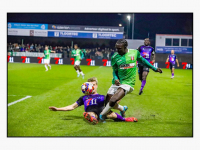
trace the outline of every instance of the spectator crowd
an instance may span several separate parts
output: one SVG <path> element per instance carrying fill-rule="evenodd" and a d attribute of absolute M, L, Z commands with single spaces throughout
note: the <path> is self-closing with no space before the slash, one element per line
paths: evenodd
<path fill-rule="evenodd" d="M 110 59 L 112 56 L 116 51 L 116 49 L 108 48 L 103 48 L 97 47 L 99 48 L 84 48 L 86 49 L 80 48 L 82 50 L 85 59 Z M 8 43 L 7 46 L 7 51 L 10 52 L 44 52 L 45 45 L 35 44 L 24 44 L 12 43 Z M 73 49 L 73 47 L 71 46 L 57 46 L 53 47 L 53 46 L 47 45 L 48 46 L 49 46 L 49 49 L 52 50 L 56 51 L 56 53 L 62 53 L 63 58 L 70 58 L 71 56 L 71 52 Z"/>

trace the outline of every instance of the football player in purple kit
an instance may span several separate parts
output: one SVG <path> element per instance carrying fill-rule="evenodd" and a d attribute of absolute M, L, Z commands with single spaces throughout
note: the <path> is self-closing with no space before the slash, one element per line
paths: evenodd
<path fill-rule="evenodd" d="M 99 119 L 99 115 L 102 111 L 104 108 L 106 101 L 105 101 L 106 99 L 104 95 L 101 95 L 97 93 L 98 83 L 97 78 L 93 77 L 87 80 L 87 81 L 92 83 L 94 87 L 94 91 L 93 94 L 89 95 L 86 95 L 82 96 L 73 104 L 65 107 L 59 108 L 53 106 L 49 107 L 50 110 L 55 111 L 69 111 L 73 110 L 82 105 L 84 105 L 84 109 L 85 111 L 83 114 L 85 118 L 86 119 L 94 124 L 97 124 Z M 137 119 L 133 117 L 131 117 L 125 118 L 118 114 L 111 111 L 107 114 L 107 118 L 110 119 L 112 119 L 116 121 L 135 122 L 137 122 Z M 123 111 L 124 110 L 118 109 L 119 111 Z"/>
<path fill-rule="evenodd" d="M 146 38 L 144 41 L 144 45 L 142 45 L 137 49 L 140 53 L 140 55 L 144 58 L 149 62 L 150 62 L 150 59 L 152 55 L 152 63 L 156 62 L 155 61 L 155 52 L 154 48 L 150 46 L 150 42 L 149 38 Z M 139 79 L 142 83 L 141 82 L 141 87 L 139 93 L 140 96 L 143 92 L 143 89 L 146 83 L 146 79 L 149 72 L 149 68 L 145 66 L 141 63 L 138 63 L 138 69 Z"/>
<path fill-rule="evenodd" d="M 174 75 L 175 63 L 177 63 L 177 67 L 179 67 L 179 64 L 177 56 L 174 54 L 174 50 L 171 50 L 171 54 L 167 56 L 169 57 L 167 58 L 166 62 L 170 61 L 168 62 L 170 62 L 170 67 L 172 76 L 171 79 L 175 78 L 174 77 Z"/>

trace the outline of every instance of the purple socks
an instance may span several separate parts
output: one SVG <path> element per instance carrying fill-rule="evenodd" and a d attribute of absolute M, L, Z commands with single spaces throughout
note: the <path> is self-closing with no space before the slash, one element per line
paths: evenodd
<path fill-rule="evenodd" d="M 142 80 L 141 88 L 140 91 L 142 91 L 146 83 L 146 80 Z"/>
<path fill-rule="evenodd" d="M 174 73 L 172 73 L 172 76 L 174 76 Z"/>
<path fill-rule="evenodd" d="M 116 113 L 115 113 L 117 116 L 117 118 L 113 120 L 118 121 L 125 121 L 125 118 L 124 118 L 120 115 Z"/>

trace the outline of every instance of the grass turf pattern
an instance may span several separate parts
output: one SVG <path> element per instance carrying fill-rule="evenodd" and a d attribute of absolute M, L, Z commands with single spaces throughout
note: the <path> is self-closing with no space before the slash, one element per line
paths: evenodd
<path fill-rule="evenodd" d="M 185 136 L 189 137 L 193 136 L 192 127 L 193 118 L 192 113 L 192 70 L 175 69 L 175 78 L 171 79 L 170 69 L 164 69 L 162 74 L 156 73 L 151 70 L 147 78 L 147 82 L 144 88 L 142 95 L 138 95 L 141 84 L 137 76 L 136 85 L 133 92 L 125 96 L 120 103 L 122 105 L 127 105 L 129 108 L 126 113 L 127 118 L 132 116 L 138 118 L 138 122 L 114 122 L 113 120 L 109 120 L 105 123 L 100 123 L 96 125 L 89 124 L 83 117 L 84 105 L 72 111 L 64 112 L 59 111 L 55 112 L 48 110 L 49 106 L 63 107 L 74 103 L 79 97 L 83 95 L 81 91 L 81 84 L 86 82 L 87 78 L 94 77 L 98 77 L 98 93 L 106 95 L 107 91 L 111 85 L 112 75 L 112 67 L 88 66 L 81 66 L 81 68 L 85 74 L 85 80 L 81 76 L 77 79 L 77 74 L 72 65 L 52 65 L 52 69 L 46 72 L 43 64 L 8 63 L 8 103 L 18 100 L 29 95 L 32 97 L 8 107 L 8 115 L 7 119 L 8 133 L 8 137 L 19 136 L 82 136 L 116 136 L 137 136 Z"/>

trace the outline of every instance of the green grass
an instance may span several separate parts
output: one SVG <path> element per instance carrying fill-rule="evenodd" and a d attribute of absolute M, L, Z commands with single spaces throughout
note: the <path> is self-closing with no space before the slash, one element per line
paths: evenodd
<path fill-rule="evenodd" d="M 127 105 L 129 108 L 126 114 L 128 117 L 133 116 L 138 118 L 138 123 L 122 122 L 114 122 L 108 119 L 106 123 L 100 123 L 96 125 L 92 125 L 86 122 L 83 117 L 84 107 L 82 106 L 72 111 L 66 112 L 57 112 L 49 111 L 48 107 L 51 106 L 62 107 L 74 103 L 82 94 L 80 88 L 81 84 L 89 78 L 94 76 L 98 78 L 98 94 L 106 94 L 108 89 L 111 85 L 112 73 L 111 67 L 87 66 L 81 66 L 81 68 L 85 74 L 86 79 L 77 78 L 73 66 L 69 65 L 52 65 L 52 70 L 45 72 L 44 65 L 37 64 L 8 63 L 8 103 L 15 101 L 29 95 L 32 97 L 8 107 L 8 136 L 12 137 L 13 136 L 185 136 L 189 137 L 193 136 L 192 127 L 193 118 L 192 113 L 192 70 L 175 69 L 175 79 L 170 79 L 171 75 L 169 69 L 163 69 L 163 74 L 161 74 L 150 71 L 147 79 L 147 83 L 144 89 L 144 93 L 140 96 L 138 94 L 141 84 L 137 77 L 136 85 L 133 92 L 124 97 L 120 103 L 122 105 Z"/>

